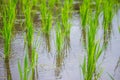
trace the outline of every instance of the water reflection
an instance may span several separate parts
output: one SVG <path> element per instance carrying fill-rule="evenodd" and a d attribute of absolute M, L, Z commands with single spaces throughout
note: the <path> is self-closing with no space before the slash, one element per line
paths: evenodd
<path fill-rule="evenodd" d="M 65 54 L 69 53 L 70 51 L 71 46 L 70 45 L 70 36 L 66 36 L 64 39 L 64 46 L 63 50 Z"/>
<path fill-rule="evenodd" d="M 83 28 L 81 32 L 82 32 L 82 37 L 83 43 L 86 49 L 86 29 Z"/>
<path fill-rule="evenodd" d="M 12 80 L 12 76 L 10 68 L 9 59 L 10 58 L 5 58 L 4 61 L 5 64 L 4 65 L 7 78 L 7 80 Z"/>
<path fill-rule="evenodd" d="M 55 75 L 56 79 L 61 79 L 62 78 L 61 73 L 63 71 L 64 63 L 65 63 L 65 59 L 66 59 L 69 52 L 70 52 L 70 47 L 71 49 L 70 44 L 70 36 L 68 36 L 64 38 L 64 43 L 63 41 L 64 45 L 63 48 L 61 52 L 57 52 L 56 55 L 56 62 Z"/>
<path fill-rule="evenodd" d="M 109 23 L 107 31 L 105 28 L 104 31 L 104 35 L 103 33 L 104 38 L 103 39 L 103 43 L 105 47 L 106 50 L 107 48 L 107 46 L 110 41 L 111 37 L 112 29 L 112 23 Z M 105 25 L 104 24 L 104 26 L 105 26 Z"/>
<path fill-rule="evenodd" d="M 45 40 L 46 46 L 46 48 L 48 52 L 49 54 L 51 50 L 50 39 L 50 35 L 48 34 L 43 34 Z"/>

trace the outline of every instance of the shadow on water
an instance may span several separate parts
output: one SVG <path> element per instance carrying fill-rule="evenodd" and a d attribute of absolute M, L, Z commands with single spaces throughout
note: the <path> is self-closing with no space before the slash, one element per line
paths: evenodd
<path fill-rule="evenodd" d="M 103 41 L 104 47 L 105 45 L 107 50 L 107 46 L 110 41 L 111 37 L 112 29 L 112 23 L 109 23 L 108 28 L 108 30 L 105 30 L 104 28 L 104 35 L 103 33 L 104 38 L 103 40 L 104 42 Z"/>
<path fill-rule="evenodd" d="M 45 42 L 46 44 L 45 45 L 48 52 L 49 54 L 51 50 L 50 39 L 50 35 L 48 34 L 43 34 L 44 40 L 45 38 Z"/>
<path fill-rule="evenodd" d="M 64 54 L 62 53 L 57 53 L 56 58 L 56 62 L 55 75 L 56 79 L 60 79 L 61 78 L 60 74 L 62 70 L 62 68 L 64 61 Z M 63 55 L 58 55 L 61 54 Z"/>
<path fill-rule="evenodd" d="M 68 54 L 70 51 L 71 46 L 70 43 L 70 36 L 66 36 L 64 39 L 64 48 L 63 49 L 65 50 L 62 50 L 66 53 L 64 54 Z"/>
<path fill-rule="evenodd" d="M 5 65 L 4 63 L 5 69 L 5 71 L 7 76 L 7 80 L 12 80 L 12 76 L 10 68 L 9 59 L 10 58 L 5 58 L 4 61 Z"/>

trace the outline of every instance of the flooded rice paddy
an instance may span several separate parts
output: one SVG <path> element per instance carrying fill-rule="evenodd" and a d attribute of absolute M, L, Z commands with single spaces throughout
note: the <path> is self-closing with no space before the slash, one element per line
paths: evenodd
<path fill-rule="evenodd" d="M 83 64 L 84 59 L 86 54 L 86 49 L 83 43 L 83 37 L 84 33 L 82 31 L 81 16 L 79 15 L 79 11 L 73 11 L 73 12 L 70 19 L 69 20 L 70 25 L 71 23 L 70 31 L 70 35 L 69 37 L 65 37 L 63 41 L 64 45 L 62 51 L 62 57 L 59 57 L 58 53 L 56 49 L 57 45 L 56 44 L 57 33 L 56 32 L 56 25 L 57 21 L 53 22 L 49 35 L 44 34 L 42 30 L 41 29 L 41 20 L 40 13 L 36 11 L 33 22 L 34 28 L 33 37 L 34 39 L 32 45 L 35 46 L 36 53 L 38 54 L 37 62 L 35 67 L 34 68 L 34 79 L 30 79 L 33 80 L 84 80 L 83 73 L 81 67 Z M 113 80 L 119 80 L 120 78 L 120 50 L 119 52 L 120 46 L 120 33 L 118 27 L 119 25 L 120 27 L 120 9 L 118 9 L 113 16 L 110 26 L 112 27 L 108 30 L 110 34 L 106 37 L 110 39 L 103 38 L 102 37 L 106 35 L 104 35 L 104 31 L 101 27 L 98 31 L 98 35 L 96 36 L 102 38 L 100 45 L 101 44 L 103 43 L 107 44 L 107 46 L 100 56 L 97 63 L 98 71 L 100 70 L 101 72 L 100 78 L 95 80 L 112 80 L 112 78 L 114 78 Z M 22 67 L 23 68 L 20 68 L 24 70 L 25 62 L 24 63 L 26 53 L 28 53 L 30 53 L 28 49 L 28 52 L 27 52 L 26 48 L 26 44 L 27 44 L 25 39 L 26 33 L 23 29 L 19 23 L 20 22 L 25 22 L 24 16 L 20 15 L 16 18 L 15 25 L 15 30 L 13 30 L 14 35 L 12 37 L 11 44 L 10 42 L 11 49 L 10 54 L 11 52 L 9 59 L 5 59 L 4 50 L 4 38 L 0 37 L 0 80 L 21 80 L 19 71 L 18 66 L 19 62 Z M 102 27 L 103 25 L 103 12 L 101 12 L 99 16 L 99 26 Z M 80 6 L 76 4 L 75 9 L 80 9 L 76 6 Z M 2 25 L 0 23 L 0 29 Z M 27 71 L 27 67 L 25 70 Z"/>

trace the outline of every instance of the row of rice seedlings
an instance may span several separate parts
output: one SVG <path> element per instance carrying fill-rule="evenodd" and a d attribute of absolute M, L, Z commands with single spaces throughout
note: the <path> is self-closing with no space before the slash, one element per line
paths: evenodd
<path fill-rule="evenodd" d="M 107 45 L 110 38 L 112 28 L 111 23 L 113 16 L 113 11 L 114 1 L 111 0 L 107 1 L 109 0 L 104 0 L 103 3 L 103 13 L 104 17 L 103 22 L 104 36 L 104 44 Z"/>
<path fill-rule="evenodd" d="M 50 11 L 48 9 L 46 1 L 47 0 L 43 0 L 42 2 L 41 0 L 40 9 L 41 16 L 42 20 L 41 18 L 42 26 L 42 30 L 45 34 L 49 34 L 52 26 L 52 15 Z"/>
<path fill-rule="evenodd" d="M 2 16 L 3 20 L 2 18 L 3 23 L 3 27 L 0 31 L 4 40 L 4 56 L 5 58 L 9 58 L 10 53 L 11 49 L 10 50 L 11 46 L 10 48 L 11 44 L 11 41 L 13 36 L 12 35 L 13 31 L 12 33 L 13 28 L 16 15 L 16 6 L 17 0 L 16 1 L 14 0 L 10 0 L 6 5 L 5 3 L 3 8 L 2 6 L 3 12 L 2 11 Z"/>
<path fill-rule="evenodd" d="M 35 50 L 34 48 L 32 55 L 32 60 L 30 64 L 29 60 L 28 53 L 27 53 L 24 58 L 24 62 L 23 66 L 24 66 L 23 68 L 18 60 L 18 68 L 20 79 L 21 80 L 36 80 L 35 75 L 35 69 L 37 65 L 38 55 Z"/>
<path fill-rule="evenodd" d="M 89 25 L 87 28 L 88 28 L 87 31 L 87 36 L 86 41 L 87 41 L 86 45 L 86 49 L 87 53 L 84 59 L 82 67 L 83 77 L 84 75 L 84 80 L 98 80 L 98 78 L 99 78 L 101 73 L 99 72 L 97 72 L 97 64 L 98 60 L 104 49 L 104 48 L 105 47 L 100 45 L 100 40 L 96 40 L 96 36 L 98 35 L 96 35 L 98 31 L 98 26 L 96 25 L 96 21 L 95 16 L 93 19 L 93 16 L 89 18 L 89 22 L 90 20 Z"/>

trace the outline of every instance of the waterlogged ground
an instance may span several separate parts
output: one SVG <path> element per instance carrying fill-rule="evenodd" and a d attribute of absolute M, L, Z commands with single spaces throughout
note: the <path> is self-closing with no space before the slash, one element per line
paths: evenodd
<path fill-rule="evenodd" d="M 65 56 L 63 59 L 62 66 L 56 66 L 60 63 L 57 63 L 56 59 L 55 40 L 55 31 L 54 29 L 55 25 L 53 25 L 53 30 L 52 28 L 50 36 L 46 36 L 41 33 L 39 33 L 39 23 L 36 22 L 36 30 L 34 33 L 34 42 L 41 46 L 38 46 L 37 48 L 37 52 L 39 56 L 38 59 L 38 64 L 36 68 L 36 78 L 39 80 L 82 80 L 83 78 L 80 66 L 82 64 L 85 52 L 82 41 L 82 37 L 80 25 L 80 18 L 78 13 L 74 13 L 71 20 L 70 21 L 72 25 L 70 33 L 70 40 L 69 38 L 65 40 L 66 46 L 64 51 Z M 118 10 L 118 11 L 114 16 L 112 22 L 112 30 L 111 37 L 108 43 L 108 46 L 106 50 L 102 55 L 100 58 L 98 63 L 101 63 L 100 68 L 103 72 L 100 79 L 98 80 L 111 80 L 109 75 L 108 74 L 112 75 L 115 79 L 115 80 L 119 80 L 120 78 L 120 34 L 118 30 L 118 26 L 120 26 L 120 10 Z M 6 80 L 7 74 L 11 74 L 13 80 L 19 80 L 18 66 L 18 59 L 22 65 L 23 64 L 24 56 L 26 52 L 25 53 L 24 39 L 25 33 L 21 31 L 17 31 L 12 41 L 11 46 L 12 50 L 10 59 L 8 63 L 5 63 L 3 57 L 3 41 L 4 40 L 0 39 L 0 80 Z M 102 23 L 102 12 L 100 18 L 99 22 Z M 103 31 L 101 29 L 99 33 L 100 35 L 100 37 L 103 33 Z M 103 24 L 99 25 L 102 26 L 102 25 Z"/>

